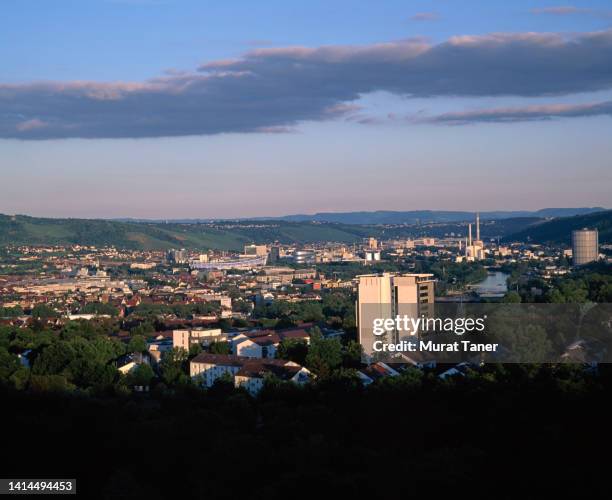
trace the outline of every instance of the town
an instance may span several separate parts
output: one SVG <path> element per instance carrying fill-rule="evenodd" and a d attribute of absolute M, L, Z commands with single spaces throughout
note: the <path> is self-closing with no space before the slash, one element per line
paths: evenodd
<path fill-rule="evenodd" d="M 187 384 L 205 389 L 225 381 L 255 396 L 271 380 L 308 384 L 339 370 L 368 386 L 381 377 L 395 376 L 408 369 L 432 370 L 442 377 L 478 368 L 478 362 L 438 363 L 434 357 L 424 358 L 411 355 L 376 360 L 373 351 L 388 351 L 372 333 L 367 307 L 388 303 L 390 319 L 411 304 L 414 317 L 423 316 L 435 304 L 539 303 L 572 301 L 582 292 L 586 301 L 603 302 L 611 301 L 610 246 L 599 245 L 597 230 L 574 230 L 571 245 L 551 245 L 481 238 L 479 214 L 466 223 L 466 235 L 383 240 L 369 237 L 357 243 L 320 242 L 306 245 L 278 243 L 246 244 L 240 253 L 212 249 L 130 250 L 112 246 L 60 245 L 5 246 L 0 253 L 0 321 L 5 379 L 18 388 L 100 391 L 108 390 L 145 392 Z M 397 330 L 393 330 L 391 342 L 402 340 Z M 443 352 L 445 343 L 425 350 Z M 589 266 L 597 268 L 590 284 Z"/>

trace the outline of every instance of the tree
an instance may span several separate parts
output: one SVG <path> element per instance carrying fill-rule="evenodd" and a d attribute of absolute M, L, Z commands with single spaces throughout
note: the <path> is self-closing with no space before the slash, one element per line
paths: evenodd
<path fill-rule="evenodd" d="M 210 344 L 209 349 L 210 354 L 221 354 L 226 355 L 231 353 L 231 344 L 228 342 L 219 341 L 215 341 Z"/>
<path fill-rule="evenodd" d="M 303 339 L 296 339 L 286 338 L 281 341 L 276 352 L 276 357 L 280 359 L 286 359 L 297 363 L 301 365 L 305 364 L 306 359 L 308 352 L 308 345 Z"/>
<path fill-rule="evenodd" d="M 173 348 L 172 351 L 167 352 L 161 360 L 160 367 L 162 380 L 169 385 L 184 385 L 189 384 L 190 380 L 186 372 L 187 368 L 187 353 L 184 349 L 178 348 Z"/>
<path fill-rule="evenodd" d="M 508 291 L 503 298 L 503 302 L 506 303 L 521 303 L 522 300 L 520 294 L 515 291 Z"/>
<path fill-rule="evenodd" d="M 340 342 L 337 338 L 325 339 L 318 327 L 313 327 L 310 332 L 311 340 L 305 362 L 306 366 L 319 376 L 326 376 L 330 374 L 332 370 L 336 368 L 341 364 L 343 355 L 342 350 L 342 346 Z"/>
<path fill-rule="evenodd" d="M 113 316 L 117 316 L 119 311 L 116 307 L 111 304 L 99 302 L 89 302 L 79 311 L 83 314 L 100 314 Z"/>
<path fill-rule="evenodd" d="M 144 336 L 140 335 L 132 336 L 128 345 L 128 351 L 132 353 L 142 353 L 147 351 L 147 344 Z"/>
<path fill-rule="evenodd" d="M 202 347 L 199 343 L 196 343 L 189 346 L 189 357 L 190 359 L 196 356 L 202 352 L 203 352 L 203 348 Z"/>
<path fill-rule="evenodd" d="M 149 386 L 151 382 L 155 376 L 154 372 L 150 365 L 146 363 L 141 363 L 133 370 L 127 375 L 128 384 L 134 386 Z"/>
<path fill-rule="evenodd" d="M 363 348 L 360 343 L 353 340 L 350 340 L 346 345 L 343 357 L 343 366 L 347 368 L 358 368 L 361 364 L 363 352 Z"/>
<path fill-rule="evenodd" d="M 38 304 L 34 306 L 31 312 L 32 317 L 37 318 L 44 318 L 42 319 L 58 317 L 60 315 L 54 309 L 49 306 L 45 304 Z"/>
<path fill-rule="evenodd" d="M 20 365 L 19 359 L 15 355 L 10 353 L 4 348 L 0 348 L 0 382 L 7 382 L 12 375 L 19 369 Z"/>

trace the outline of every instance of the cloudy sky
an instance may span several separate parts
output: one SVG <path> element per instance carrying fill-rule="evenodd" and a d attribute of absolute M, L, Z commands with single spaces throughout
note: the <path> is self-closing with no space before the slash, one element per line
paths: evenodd
<path fill-rule="evenodd" d="M 0 29 L 0 213 L 84 217 L 245 217 L 321 211 L 443 209 L 471 210 L 532 209 L 554 206 L 612 206 L 612 5 L 609 0 L 563 3 L 528 1 L 360 1 L 48 0 L 4 0 Z"/>

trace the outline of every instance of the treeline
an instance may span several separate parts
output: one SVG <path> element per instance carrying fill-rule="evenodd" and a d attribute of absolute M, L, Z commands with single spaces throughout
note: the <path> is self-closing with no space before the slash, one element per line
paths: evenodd
<path fill-rule="evenodd" d="M 606 303 L 612 302 L 612 266 L 605 263 L 595 263 L 590 265 L 574 269 L 570 274 L 554 277 L 551 281 L 529 275 L 528 268 L 524 265 L 515 266 L 512 270 L 509 280 L 509 286 L 510 290 L 505 298 L 506 302 L 549 303 L 559 303 L 578 304 L 587 302 Z"/>
<path fill-rule="evenodd" d="M 91 395 L 120 395 L 132 391 L 135 386 L 150 386 L 162 392 L 194 386 L 189 376 L 189 360 L 203 350 L 200 346 L 194 346 L 188 353 L 177 349 L 165 354 L 155 371 L 147 362 L 142 363 L 127 376 L 118 372 L 118 362 L 124 355 L 141 356 L 147 352 L 147 338 L 155 334 L 142 326 L 133 329 L 130 338 L 122 340 L 108 336 L 110 323 L 79 322 L 69 323 L 57 331 L 46 329 L 35 331 L 31 329 L 0 327 L 0 384 L 18 389 L 39 392 L 74 392 Z M 361 359 L 361 346 L 351 339 L 343 343 L 337 338 L 325 338 L 316 326 L 309 330 L 311 337 L 310 345 L 301 340 L 285 339 L 279 346 L 279 357 L 297 362 L 307 367 L 319 377 L 327 377 L 342 373 L 356 377 L 356 373 L 347 371 L 359 367 Z M 210 347 L 211 352 L 219 354 L 230 354 L 230 347 L 228 343 L 217 342 Z"/>
<path fill-rule="evenodd" d="M 286 328 L 296 326 L 301 323 L 325 321 L 331 327 L 344 329 L 351 336 L 355 336 L 356 326 L 355 305 L 356 295 L 350 291 L 346 290 L 338 290 L 323 293 L 321 301 L 309 301 L 293 302 L 277 300 L 270 303 L 257 305 L 253 310 L 251 316 L 255 320 L 262 326 L 268 328 Z"/>

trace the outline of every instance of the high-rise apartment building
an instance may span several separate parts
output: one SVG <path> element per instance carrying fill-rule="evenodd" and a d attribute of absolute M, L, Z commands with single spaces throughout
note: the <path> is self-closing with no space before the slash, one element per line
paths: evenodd
<path fill-rule="evenodd" d="M 375 319 L 391 319 L 400 316 L 416 317 L 433 314 L 433 305 L 435 301 L 434 290 L 435 281 L 432 274 L 410 274 L 382 273 L 382 274 L 359 275 L 357 310 L 357 317 L 359 340 L 366 356 L 371 355 L 373 351 L 373 342 L 382 338 L 373 334 L 373 323 Z M 402 339 L 398 331 L 393 331 L 385 338 L 385 342 L 396 342 Z M 409 335 L 403 331 L 401 335 Z"/>

